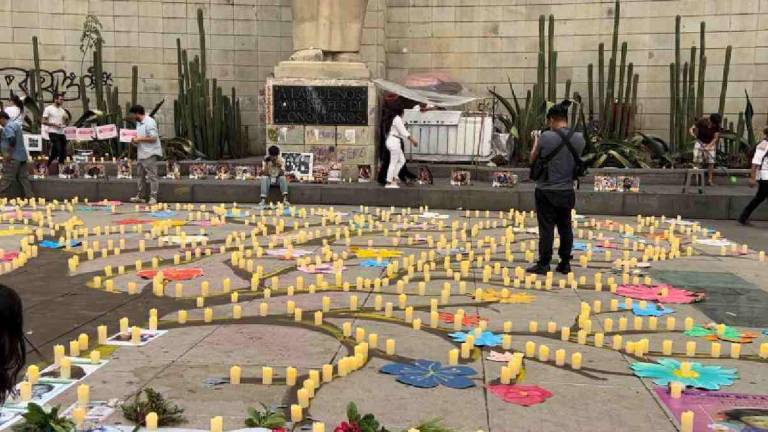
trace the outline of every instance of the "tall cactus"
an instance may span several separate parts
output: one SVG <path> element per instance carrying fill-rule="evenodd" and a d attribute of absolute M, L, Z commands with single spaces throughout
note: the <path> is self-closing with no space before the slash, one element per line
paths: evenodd
<path fill-rule="evenodd" d="M 180 39 L 176 41 L 177 53 L 178 93 L 174 108 L 174 127 L 177 135 L 192 140 L 196 149 L 212 159 L 227 157 L 239 157 L 244 155 L 247 135 L 243 133 L 240 117 L 240 105 L 233 88 L 231 95 L 226 97 L 216 78 L 211 79 L 207 75 L 207 56 L 203 10 L 198 8 L 197 17 L 199 36 L 200 54 L 190 60 L 186 49 L 182 49 Z"/>
<path fill-rule="evenodd" d="M 726 49 L 725 60 L 719 102 L 718 108 L 718 112 L 722 116 L 725 110 L 725 103 L 728 85 L 730 68 L 732 53 L 732 46 L 728 45 Z"/>
<path fill-rule="evenodd" d="M 695 117 L 701 117 L 703 114 L 703 108 L 706 74 L 706 65 L 707 61 L 706 54 L 706 24 L 703 20 L 700 24 L 700 35 L 699 60 L 698 81 L 696 102 Z"/>

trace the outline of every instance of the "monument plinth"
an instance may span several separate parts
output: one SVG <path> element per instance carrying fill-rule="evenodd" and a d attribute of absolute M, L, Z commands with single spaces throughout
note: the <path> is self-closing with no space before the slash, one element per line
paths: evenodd
<path fill-rule="evenodd" d="M 358 165 L 374 165 L 375 157 L 377 106 L 376 89 L 370 79 L 370 72 L 364 63 L 354 60 L 359 57 L 361 36 L 367 0 L 293 0 L 295 54 L 275 67 L 274 77 L 267 80 L 265 95 L 266 111 L 267 145 L 278 145 L 283 152 L 312 153 L 315 172 L 341 171 L 343 179 L 357 178 Z"/>

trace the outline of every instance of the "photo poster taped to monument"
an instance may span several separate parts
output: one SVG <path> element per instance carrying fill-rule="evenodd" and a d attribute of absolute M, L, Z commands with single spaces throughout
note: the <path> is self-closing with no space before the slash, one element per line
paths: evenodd
<path fill-rule="evenodd" d="M 286 152 L 281 155 L 285 162 L 285 166 L 284 170 L 287 178 L 290 181 L 307 181 L 312 179 L 313 171 L 313 153 Z"/>
<path fill-rule="evenodd" d="M 342 181 L 342 163 L 339 157 L 336 146 L 330 145 L 319 145 L 312 146 L 313 164 L 313 181 L 317 183 L 338 182 Z"/>

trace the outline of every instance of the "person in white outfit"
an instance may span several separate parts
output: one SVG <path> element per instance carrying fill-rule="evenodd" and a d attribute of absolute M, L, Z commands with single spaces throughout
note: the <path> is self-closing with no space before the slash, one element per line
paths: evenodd
<path fill-rule="evenodd" d="M 387 149 L 390 153 L 390 158 L 387 172 L 385 188 L 399 188 L 398 181 L 398 175 L 403 166 L 405 165 L 406 161 L 401 142 L 406 139 L 414 146 L 418 145 L 417 141 L 412 137 L 405 127 L 402 117 L 403 112 L 402 108 L 393 119 L 386 141 L 386 145 Z"/>

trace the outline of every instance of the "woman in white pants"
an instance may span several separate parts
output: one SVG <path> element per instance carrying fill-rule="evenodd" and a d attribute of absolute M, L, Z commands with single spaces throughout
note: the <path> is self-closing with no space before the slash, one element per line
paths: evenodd
<path fill-rule="evenodd" d="M 387 172 L 385 188 L 399 188 L 398 183 L 398 174 L 406 162 L 405 155 L 401 143 L 402 140 L 408 139 L 412 145 L 417 146 L 417 141 L 413 139 L 405 127 L 402 117 L 403 112 L 401 109 L 393 119 L 386 141 L 386 145 L 387 149 L 390 153 L 390 158 Z"/>

